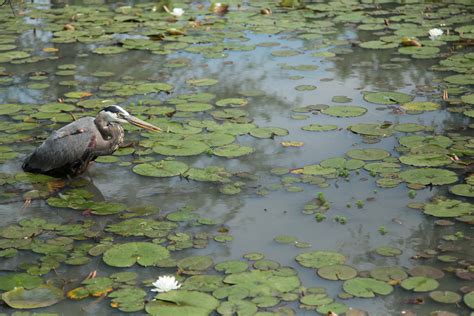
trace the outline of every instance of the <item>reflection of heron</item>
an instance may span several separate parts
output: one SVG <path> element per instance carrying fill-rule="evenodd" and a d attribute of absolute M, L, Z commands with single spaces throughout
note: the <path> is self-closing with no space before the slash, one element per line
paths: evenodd
<path fill-rule="evenodd" d="M 120 124 L 127 122 L 148 130 L 156 131 L 160 131 L 159 128 L 143 121 L 131 115 L 121 107 L 116 105 L 112 105 L 101 110 L 95 118 L 91 117 L 85 117 L 71 123 L 52 133 L 25 161 L 22 166 L 25 171 L 60 176 L 74 176 L 84 172 L 87 168 L 88 164 L 99 156 L 109 155 L 116 151 L 123 142 L 124 138 L 124 130 Z"/>

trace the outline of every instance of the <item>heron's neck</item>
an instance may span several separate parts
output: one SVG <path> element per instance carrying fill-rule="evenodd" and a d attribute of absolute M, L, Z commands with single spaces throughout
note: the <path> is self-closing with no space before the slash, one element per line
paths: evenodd
<path fill-rule="evenodd" d="M 101 134 L 104 140 L 108 140 L 114 137 L 117 133 L 118 132 L 123 131 L 122 127 L 117 123 L 110 122 L 100 114 L 95 118 L 94 122 L 97 128 Z"/>

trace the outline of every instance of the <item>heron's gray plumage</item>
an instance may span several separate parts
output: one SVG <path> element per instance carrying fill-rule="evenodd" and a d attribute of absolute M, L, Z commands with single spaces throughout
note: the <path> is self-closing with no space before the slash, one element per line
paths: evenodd
<path fill-rule="evenodd" d="M 90 117 L 85 117 L 71 123 L 52 133 L 24 162 L 23 167 L 25 171 L 55 175 L 67 175 L 74 176 L 85 171 L 89 163 L 94 160 L 99 156 L 111 154 L 118 149 L 123 142 L 124 138 L 124 130 L 118 123 L 108 122 L 101 111 L 96 118 Z"/>

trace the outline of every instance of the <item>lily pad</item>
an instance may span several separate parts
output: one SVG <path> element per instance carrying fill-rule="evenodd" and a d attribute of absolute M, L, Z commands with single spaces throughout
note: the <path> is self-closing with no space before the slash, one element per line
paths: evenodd
<path fill-rule="evenodd" d="M 300 129 L 307 131 L 313 131 L 317 132 L 332 131 L 338 129 L 338 126 L 336 125 L 327 125 L 315 124 L 312 124 L 304 126 Z"/>
<path fill-rule="evenodd" d="M 62 300 L 64 296 L 63 292 L 61 289 L 48 285 L 43 285 L 29 290 L 22 287 L 18 287 L 10 291 L 6 292 L 2 294 L 2 300 L 8 305 L 13 308 L 18 309 L 27 309 L 40 308 L 50 306 L 55 304 Z"/>
<path fill-rule="evenodd" d="M 411 184 L 434 185 L 441 185 L 455 183 L 458 179 L 456 173 L 449 170 L 433 168 L 418 168 L 404 171 L 399 174 L 400 178 L 406 182 Z"/>
<path fill-rule="evenodd" d="M 440 105 L 436 103 L 432 102 L 410 102 L 402 105 L 402 108 L 408 111 L 434 111 L 439 109 Z"/>
<path fill-rule="evenodd" d="M 398 281 L 406 279 L 408 275 L 402 268 L 398 267 L 376 267 L 370 271 L 370 276 L 375 279 L 388 282 L 393 280 Z"/>
<path fill-rule="evenodd" d="M 147 242 L 129 242 L 131 243 L 117 244 L 113 246 L 104 253 L 103 259 L 106 264 L 116 267 L 130 267 L 137 263 L 142 266 L 151 266 L 156 264 L 161 260 L 169 257 L 169 253 L 167 249 L 159 245 Z"/>
<path fill-rule="evenodd" d="M 377 248 L 376 247 L 375 252 L 378 254 L 383 256 L 390 257 L 396 256 L 401 254 L 403 252 L 399 249 L 394 247 L 386 246 L 382 246 Z"/>
<path fill-rule="evenodd" d="M 337 264 L 335 265 L 325 266 L 320 268 L 317 272 L 319 276 L 325 279 L 332 280 L 347 280 L 353 278 L 357 275 L 357 270 L 347 265 L 341 265 Z"/>
<path fill-rule="evenodd" d="M 196 141 L 182 140 L 178 140 L 176 141 L 160 142 L 152 148 L 155 153 L 167 156 L 189 156 L 198 155 L 210 149 L 205 143 Z"/>
<path fill-rule="evenodd" d="M 374 136 L 387 137 L 393 134 L 393 126 L 390 124 L 386 124 L 364 123 L 358 123 L 360 124 L 355 124 L 350 126 L 349 129 L 354 133 L 367 136 Z"/>
<path fill-rule="evenodd" d="M 219 306 L 219 301 L 212 296 L 208 294 L 196 291 L 178 290 L 157 294 L 156 300 L 149 302 L 144 309 L 150 314 L 163 316 L 170 315 L 194 315 L 199 316 L 204 315 L 208 315 Z"/>
<path fill-rule="evenodd" d="M 451 193 L 459 196 L 470 197 L 474 197 L 474 185 L 466 184 L 460 184 L 450 187 L 449 189 Z"/>
<path fill-rule="evenodd" d="M 213 265 L 213 261 L 211 257 L 207 256 L 192 256 L 190 257 L 184 258 L 180 260 L 179 260 L 177 264 L 179 268 L 185 271 L 185 273 L 189 272 L 198 271 L 202 271 L 206 270 L 212 266 Z"/>
<path fill-rule="evenodd" d="M 318 269 L 325 266 L 329 266 L 333 265 L 342 264 L 346 261 L 346 257 L 341 254 L 336 252 L 322 251 L 315 251 L 313 252 L 301 253 L 295 258 L 298 263 L 305 267 L 312 268 L 316 268 Z"/>
<path fill-rule="evenodd" d="M 134 166 L 132 170 L 136 173 L 140 175 L 152 177 L 170 177 L 180 175 L 187 171 L 189 167 L 184 163 L 176 161 L 170 160 L 160 160 L 162 161 L 141 164 Z"/>
<path fill-rule="evenodd" d="M 354 159 L 369 161 L 376 160 L 381 160 L 386 158 L 390 156 L 390 153 L 382 149 L 378 148 L 367 148 L 365 149 L 357 149 L 351 150 L 345 154 L 347 155 L 347 156 Z"/>
<path fill-rule="evenodd" d="M 13 274 L 9 274 L 0 276 L 0 290 L 5 291 L 9 291 L 15 288 L 19 288 L 32 289 L 41 285 L 43 282 L 42 278 L 35 276 L 30 275 L 26 273 L 15 273 Z"/>
<path fill-rule="evenodd" d="M 452 163 L 452 161 L 449 156 L 443 154 L 435 153 L 421 153 L 417 154 L 411 154 L 402 156 L 398 159 L 404 164 L 413 166 L 422 167 L 436 167 L 448 165 Z"/>
<path fill-rule="evenodd" d="M 343 287 L 344 291 L 354 296 L 364 298 L 368 298 L 375 297 L 375 294 L 386 295 L 390 294 L 393 290 L 392 286 L 382 281 L 369 278 L 356 277 L 356 278 L 351 279 L 344 282 Z"/>
<path fill-rule="evenodd" d="M 236 260 L 229 260 L 216 264 L 215 267 L 216 271 L 224 272 L 225 274 L 229 274 L 243 272 L 247 270 L 249 265 L 245 262 Z"/>
<path fill-rule="evenodd" d="M 321 111 L 324 114 L 337 117 L 355 117 L 360 116 L 366 113 L 367 109 L 363 107 L 357 106 L 350 106 L 334 105 L 336 106 L 331 106 Z"/>
<path fill-rule="evenodd" d="M 364 99 L 369 102 L 371 103 L 388 105 L 397 104 L 401 104 L 409 102 L 413 100 L 413 96 L 398 92 L 390 92 L 386 91 L 388 92 L 368 92 L 364 93 Z"/>
<path fill-rule="evenodd" d="M 271 138 L 275 136 L 285 136 L 289 134 L 288 130 L 282 128 L 272 127 L 265 127 L 263 128 L 257 128 L 250 131 L 250 135 L 251 135 L 257 138 Z"/>
<path fill-rule="evenodd" d="M 449 199 L 445 200 L 436 201 L 433 203 L 429 203 L 424 206 L 424 213 L 430 215 L 443 218 L 448 217 L 458 217 L 468 215 L 474 213 L 474 205 L 470 203 L 457 200 L 452 200 Z"/>
<path fill-rule="evenodd" d="M 463 300 L 466 305 L 471 309 L 474 310 L 474 291 L 472 291 L 464 295 Z"/>
<path fill-rule="evenodd" d="M 432 291 L 434 292 L 430 292 L 429 296 L 435 301 L 441 303 L 454 304 L 460 302 L 462 298 L 461 295 L 457 294 L 456 292 L 448 291 Z"/>
<path fill-rule="evenodd" d="M 240 300 L 231 300 L 233 301 L 228 301 L 224 302 L 217 308 L 217 312 L 222 315 L 236 315 L 240 316 L 249 315 L 253 315 L 257 312 L 258 308 L 256 304 L 252 302 L 248 301 Z"/>
<path fill-rule="evenodd" d="M 419 276 L 421 277 L 410 277 L 406 279 L 401 282 L 401 287 L 407 290 L 411 290 L 415 292 L 428 292 L 436 289 L 439 285 L 439 284 L 435 279 Z"/>
<path fill-rule="evenodd" d="M 230 144 L 220 147 L 214 148 L 213 153 L 214 155 L 229 158 L 233 158 L 242 156 L 247 155 L 253 152 L 255 150 L 251 147 L 238 145 L 239 144 Z"/>

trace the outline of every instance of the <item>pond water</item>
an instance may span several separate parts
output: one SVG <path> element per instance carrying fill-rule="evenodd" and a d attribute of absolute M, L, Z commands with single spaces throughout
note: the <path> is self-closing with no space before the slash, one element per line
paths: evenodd
<path fill-rule="evenodd" d="M 470 1 L 406 2 L 337 1 L 308 3 L 259 1 L 231 1 L 219 6 L 205 2 L 104 3 L 100 1 L 66 2 L 35 1 L 27 4 L 13 2 L 14 17 L 7 4 L 0 8 L 0 217 L 0 313 L 12 314 L 27 307 L 33 312 L 66 315 L 146 314 L 173 315 L 302 315 L 334 313 L 356 315 L 466 315 L 474 308 L 472 235 L 474 183 L 471 166 L 474 150 L 473 129 L 474 7 Z M 21 169 L 22 160 L 54 130 L 82 116 L 95 116 L 100 109 L 114 103 L 165 130 L 155 135 L 126 125 L 126 146 L 111 156 L 99 157 L 81 177 L 64 180 L 24 173 Z M 157 295 L 150 283 L 162 275 L 174 275 L 182 285 L 180 289 Z M 176 18 L 162 8 L 184 8 L 184 14 Z M 445 34 L 431 41 L 428 30 L 441 28 Z"/>

